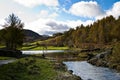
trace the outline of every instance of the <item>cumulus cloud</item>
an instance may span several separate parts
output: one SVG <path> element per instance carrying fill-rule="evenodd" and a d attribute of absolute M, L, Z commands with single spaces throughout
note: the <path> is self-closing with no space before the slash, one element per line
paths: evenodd
<path fill-rule="evenodd" d="M 104 17 L 110 16 L 111 15 L 115 17 L 117 19 L 120 15 L 120 1 L 115 3 L 114 3 L 111 9 L 106 10 L 105 14 L 104 15 L 100 15 L 96 17 L 96 20 L 101 19 Z"/>
<path fill-rule="evenodd" d="M 13 0 L 16 2 L 24 6 L 29 7 L 34 7 L 39 5 L 52 6 L 58 6 L 59 5 L 58 0 L 48 0 L 50 1 L 46 0 L 23 0 L 25 1 L 21 0 Z"/>
<path fill-rule="evenodd" d="M 85 27 L 86 26 L 91 24 L 95 21 L 91 20 L 87 20 L 87 21 L 75 20 L 77 21 L 73 20 L 72 21 L 68 21 L 66 22 L 68 25 L 69 26 L 72 28 L 76 28 L 76 27 L 81 25 L 82 23 Z"/>
<path fill-rule="evenodd" d="M 5 21 L 4 19 L 0 19 L 0 29 L 4 28 L 2 26 L 4 25 Z"/>
<path fill-rule="evenodd" d="M 39 33 L 40 34 L 45 34 L 52 35 L 54 33 L 58 32 L 62 32 L 67 30 L 71 27 L 67 26 L 67 24 L 65 22 L 57 21 L 54 19 L 49 19 L 51 18 L 47 19 L 41 18 L 33 22 L 29 23 L 25 25 L 25 29 L 30 29 L 34 31 Z"/>
<path fill-rule="evenodd" d="M 51 13 L 49 11 L 45 10 L 41 10 L 38 16 L 40 18 L 55 18 L 59 15 L 55 12 Z"/>
<path fill-rule="evenodd" d="M 94 1 L 84 2 L 86 1 L 82 1 L 78 2 L 72 5 L 70 9 L 69 10 L 70 13 L 74 15 L 82 17 L 95 18 L 96 20 L 101 19 L 104 17 L 112 15 L 116 18 L 118 18 L 120 15 L 120 1 L 117 2 L 113 4 L 112 8 L 105 11 L 101 9 L 98 3 Z"/>
<path fill-rule="evenodd" d="M 27 8 L 19 5 L 12 1 L 6 0 L 2 0 L 2 3 L 1 0 L 0 1 L 0 11 L 2 11 L 0 14 L 0 19 L 4 19 L 9 16 L 9 15 L 13 13 L 21 19 L 22 21 L 26 23 L 27 22 L 33 21 L 37 19 L 37 15 L 32 13 L 30 13 L 30 9 Z M 8 2 L 9 2 L 9 3 L 8 4 Z"/>
<path fill-rule="evenodd" d="M 46 18 L 48 19 L 42 18 L 41 18 L 37 20 L 26 24 L 25 27 L 25 29 L 30 29 L 34 31 L 39 33 L 40 34 L 45 35 L 43 34 L 52 35 L 54 33 L 59 32 L 63 32 L 70 29 L 71 28 L 76 28 L 76 26 L 78 26 L 82 24 L 84 25 L 88 25 L 94 22 L 95 21 L 89 20 L 84 22 L 80 20 L 74 21 L 75 20 L 71 21 L 58 21 L 54 19 Z"/>
<path fill-rule="evenodd" d="M 43 18 L 48 16 L 49 12 L 46 10 L 41 10 L 39 14 L 39 17 L 43 17 Z"/>
<path fill-rule="evenodd" d="M 38 12 L 34 12 L 34 10 L 28 7 L 33 7 L 41 5 L 52 6 L 57 6 L 59 5 L 58 0 L 25 0 L 24 1 L 20 0 L 13 0 L 8 3 L 9 0 L 2 0 L 4 1 L 0 3 L 0 11 L 1 9 L 2 13 L 0 13 L 0 19 L 4 19 L 10 14 L 14 12 L 25 24 L 25 29 L 30 29 L 34 31 L 39 33 L 40 34 L 45 34 L 52 35 L 53 33 L 66 31 L 67 30 L 70 28 L 76 28 L 76 26 L 78 26 L 82 24 L 85 25 L 85 26 L 94 22 L 93 20 L 88 20 L 84 21 L 78 20 L 68 20 L 70 19 L 63 21 L 59 21 L 59 18 L 57 17 L 61 17 L 62 11 L 67 12 L 65 13 L 71 16 L 70 13 L 74 15 L 79 16 L 85 18 L 83 17 L 93 18 L 93 17 L 97 20 L 107 16 L 112 15 L 117 18 L 119 15 L 120 17 L 120 1 L 115 3 L 114 4 L 111 8 L 105 11 L 101 9 L 98 3 L 94 1 L 84 2 L 86 1 L 81 1 L 76 3 L 72 5 L 70 9 L 68 10 L 64 7 L 62 7 L 62 9 L 59 7 L 48 7 L 48 10 L 40 8 L 42 9 L 38 14 Z M 0 20 L 0 25 L 3 24 L 4 21 L 2 20 Z M 66 0 L 66 2 L 69 1 L 71 0 Z M 20 4 L 16 4 L 16 2 L 18 3 Z M 24 7 L 25 6 L 27 7 Z"/>
<path fill-rule="evenodd" d="M 69 10 L 70 13 L 77 16 L 86 17 L 90 17 L 88 18 L 95 17 L 101 15 L 103 15 L 105 13 L 100 7 L 97 3 L 98 2 L 93 1 L 85 2 L 86 1 L 83 1 L 73 4 Z"/>
<path fill-rule="evenodd" d="M 55 18 L 59 15 L 55 12 L 50 15 L 48 16 L 51 18 Z"/>
<path fill-rule="evenodd" d="M 109 10 L 105 13 L 108 15 L 112 15 L 116 18 L 118 18 L 120 15 L 120 1 L 115 3 L 114 4 L 112 8 L 112 9 Z"/>
<path fill-rule="evenodd" d="M 64 31 L 69 29 L 69 27 L 65 24 L 59 24 L 56 22 L 51 22 L 51 21 L 46 24 L 46 25 L 51 27 L 53 29 L 51 30 L 55 30 Z"/>

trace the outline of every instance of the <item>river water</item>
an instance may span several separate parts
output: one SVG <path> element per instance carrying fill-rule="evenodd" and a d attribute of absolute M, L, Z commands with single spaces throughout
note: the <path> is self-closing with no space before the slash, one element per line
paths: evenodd
<path fill-rule="evenodd" d="M 16 60 L 0 60 L 0 65 L 11 63 L 15 61 Z"/>
<path fill-rule="evenodd" d="M 23 54 L 37 54 L 50 53 L 60 53 L 65 51 L 63 50 L 43 50 L 45 51 L 41 50 L 28 50 L 26 51 L 22 51 Z"/>
<path fill-rule="evenodd" d="M 73 62 L 69 61 L 68 62 L 64 62 L 64 65 L 65 63 L 68 68 L 68 70 L 72 70 L 73 71 L 73 75 L 74 74 L 81 77 L 83 80 L 120 80 L 120 74 L 111 69 L 107 68 L 99 67 L 94 66 L 90 64 L 85 61 L 80 61 L 82 62 L 78 61 L 71 61 Z"/>

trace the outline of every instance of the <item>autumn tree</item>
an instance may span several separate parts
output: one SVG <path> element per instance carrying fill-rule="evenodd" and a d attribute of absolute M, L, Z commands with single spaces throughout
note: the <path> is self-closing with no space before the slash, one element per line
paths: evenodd
<path fill-rule="evenodd" d="M 63 43 L 64 45 L 64 46 L 80 48 L 83 47 L 83 48 L 88 46 L 88 47 L 92 48 L 98 46 L 96 45 L 100 46 L 98 45 L 110 44 L 111 42 L 120 41 L 120 17 L 117 19 L 116 19 L 112 16 L 106 16 L 108 17 L 104 17 L 103 19 L 97 21 L 90 25 L 85 26 L 83 25 L 77 26 L 76 29 L 72 29 L 72 27 L 70 30 L 66 31 L 61 35 L 58 33 L 56 34 L 59 35 L 59 38 L 56 40 L 57 44 L 58 45 Z"/>

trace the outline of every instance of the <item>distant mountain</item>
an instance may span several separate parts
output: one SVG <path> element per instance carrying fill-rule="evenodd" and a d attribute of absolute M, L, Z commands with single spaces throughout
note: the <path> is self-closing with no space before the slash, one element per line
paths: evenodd
<path fill-rule="evenodd" d="M 24 31 L 25 38 L 24 42 L 30 42 L 38 40 L 43 40 L 48 39 L 48 36 L 44 36 L 40 35 L 37 33 L 31 30 L 25 29 L 24 29 L 23 33 Z"/>

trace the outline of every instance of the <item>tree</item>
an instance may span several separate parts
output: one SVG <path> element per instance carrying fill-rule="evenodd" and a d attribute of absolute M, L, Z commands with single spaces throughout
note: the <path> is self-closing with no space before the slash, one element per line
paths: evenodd
<path fill-rule="evenodd" d="M 59 33 L 61 32 L 53 34 L 53 37 L 55 37 L 63 35 L 63 33 Z"/>
<path fill-rule="evenodd" d="M 92 24 L 87 26 L 81 25 L 76 27 L 76 29 L 71 29 L 67 31 L 66 31 L 61 35 L 58 36 L 62 38 L 60 40 L 60 38 L 56 40 L 57 44 L 58 45 L 63 43 L 66 46 L 80 48 L 78 47 L 82 48 L 81 47 L 85 48 L 83 47 L 87 48 L 85 47 L 89 48 L 98 47 L 104 44 L 111 44 L 111 42 L 113 42 L 120 41 L 120 17 L 117 19 L 116 19 L 112 16 L 107 16 L 109 17 L 105 17 L 102 19 L 97 21 Z"/>
<path fill-rule="evenodd" d="M 18 17 L 13 14 L 12 14 L 7 17 L 9 18 L 6 18 L 6 22 L 5 25 L 2 26 L 5 27 L 1 30 L 0 31 L 1 35 L 0 36 L 2 40 L 5 44 L 7 49 L 14 50 L 21 46 L 23 42 L 24 37 L 23 30 L 24 25 Z"/>

